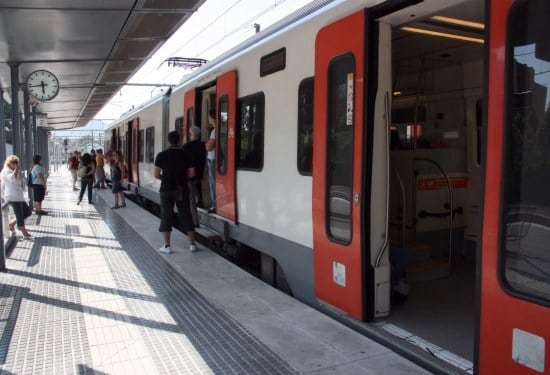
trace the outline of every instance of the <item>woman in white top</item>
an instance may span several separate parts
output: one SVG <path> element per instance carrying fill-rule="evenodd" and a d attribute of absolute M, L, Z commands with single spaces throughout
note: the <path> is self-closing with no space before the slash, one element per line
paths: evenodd
<path fill-rule="evenodd" d="M 10 221 L 9 227 L 12 232 L 15 232 L 15 224 L 18 228 L 22 233 L 25 239 L 31 238 L 30 234 L 26 229 L 24 223 L 24 219 L 32 214 L 32 213 L 25 199 L 25 180 L 21 174 L 19 166 L 19 161 L 18 157 L 14 155 L 9 155 L 4 163 L 4 167 L 0 173 L 2 203 L 9 203 L 11 206 L 15 216 L 14 220 Z"/>

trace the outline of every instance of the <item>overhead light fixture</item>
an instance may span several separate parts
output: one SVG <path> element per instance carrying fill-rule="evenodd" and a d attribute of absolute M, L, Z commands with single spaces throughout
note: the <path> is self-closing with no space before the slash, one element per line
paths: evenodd
<path fill-rule="evenodd" d="M 477 29 L 484 30 L 484 25 L 485 24 L 476 22 L 470 21 L 454 18 L 443 16 L 432 16 L 431 19 L 441 22 L 456 25 L 472 28 Z"/>
<path fill-rule="evenodd" d="M 472 42 L 482 44 L 484 43 L 484 39 L 471 37 L 456 34 L 452 34 L 448 33 L 423 29 L 411 27 L 401 27 L 401 30 L 407 31 L 415 33 L 427 35 L 440 37 L 460 40 Z"/>

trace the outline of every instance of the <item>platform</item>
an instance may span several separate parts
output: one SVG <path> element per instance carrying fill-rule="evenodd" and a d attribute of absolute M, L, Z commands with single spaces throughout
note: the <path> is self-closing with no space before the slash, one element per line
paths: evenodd
<path fill-rule="evenodd" d="M 429 373 L 381 345 L 266 284 L 201 245 L 196 253 L 187 252 L 188 238 L 179 232 L 173 232 L 172 243 L 173 254 L 165 255 L 156 251 L 163 244 L 158 229 L 159 219 L 128 200 L 126 208 L 112 210 L 113 197 L 109 190 L 94 190 L 93 206 L 84 199 L 80 206 L 76 204 L 78 192 L 72 191 L 68 170 L 62 167 L 50 175 L 44 209 L 50 212 L 48 216 L 33 216 L 26 221 L 34 240 L 18 239 L 6 262 L 8 271 L 0 274 L 0 366 L 2 374 L 344 374 L 427 374 Z"/>

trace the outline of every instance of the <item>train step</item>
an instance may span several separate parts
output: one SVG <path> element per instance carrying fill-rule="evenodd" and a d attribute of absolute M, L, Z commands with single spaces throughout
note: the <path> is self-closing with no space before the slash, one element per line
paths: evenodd
<path fill-rule="evenodd" d="M 426 262 L 409 266 L 406 270 L 407 279 L 409 282 L 413 282 L 433 280 L 449 277 L 450 275 L 450 267 L 447 259 L 432 259 Z"/>
<path fill-rule="evenodd" d="M 214 231 L 203 226 L 202 226 L 198 228 L 195 228 L 196 233 L 200 236 L 211 242 L 216 243 L 220 243 L 222 242 L 222 238 L 220 234 Z"/>

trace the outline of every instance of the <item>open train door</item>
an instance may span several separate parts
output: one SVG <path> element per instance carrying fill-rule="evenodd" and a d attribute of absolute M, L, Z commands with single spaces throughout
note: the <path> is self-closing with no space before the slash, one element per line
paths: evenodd
<path fill-rule="evenodd" d="M 315 294 L 318 299 L 361 320 L 364 318 L 362 261 L 362 228 L 364 224 L 361 212 L 362 201 L 367 198 L 362 191 L 364 160 L 363 140 L 364 58 L 366 12 L 360 11 L 323 28 L 318 32 L 315 45 L 314 125 L 313 188 L 313 243 Z"/>
<path fill-rule="evenodd" d="M 192 89 L 187 91 L 184 95 L 184 118 L 182 123 L 181 132 L 181 143 L 186 144 L 188 140 L 188 132 L 191 126 L 198 124 L 196 116 L 197 112 L 196 107 L 196 99 L 197 101 L 196 89 Z"/>
<path fill-rule="evenodd" d="M 127 181 L 132 184 L 138 185 L 138 177 L 139 179 L 138 170 L 138 151 L 139 129 L 138 130 L 139 122 L 139 118 L 135 117 L 130 120 L 124 124 L 125 139 L 124 156 L 128 170 L 128 176 Z"/>
<path fill-rule="evenodd" d="M 130 144 L 127 149 L 130 154 L 127 159 L 130 160 L 128 181 L 136 185 L 139 185 L 139 118 L 137 117 L 129 122 L 130 132 L 127 142 Z"/>
<path fill-rule="evenodd" d="M 236 201 L 235 152 L 236 148 L 235 145 L 236 127 L 237 73 L 234 69 L 219 76 L 216 83 L 217 110 L 216 147 L 216 202 L 218 215 L 234 222 L 237 222 Z"/>
<path fill-rule="evenodd" d="M 550 2 L 546 0 L 514 1 L 510 0 L 488 1 L 490 26 L 488 55 L 487 114 L 487 141 L 482 235 L 478 346 L 476 364 L 478 374 L 550 374 L 550 252 L 548 246 L 550 242 L 550 150 L 550 113 L 549 104 L 550 82 L 547 75 L 550 70 L 550 27 L 547 18 L 550 13 Z"/>

